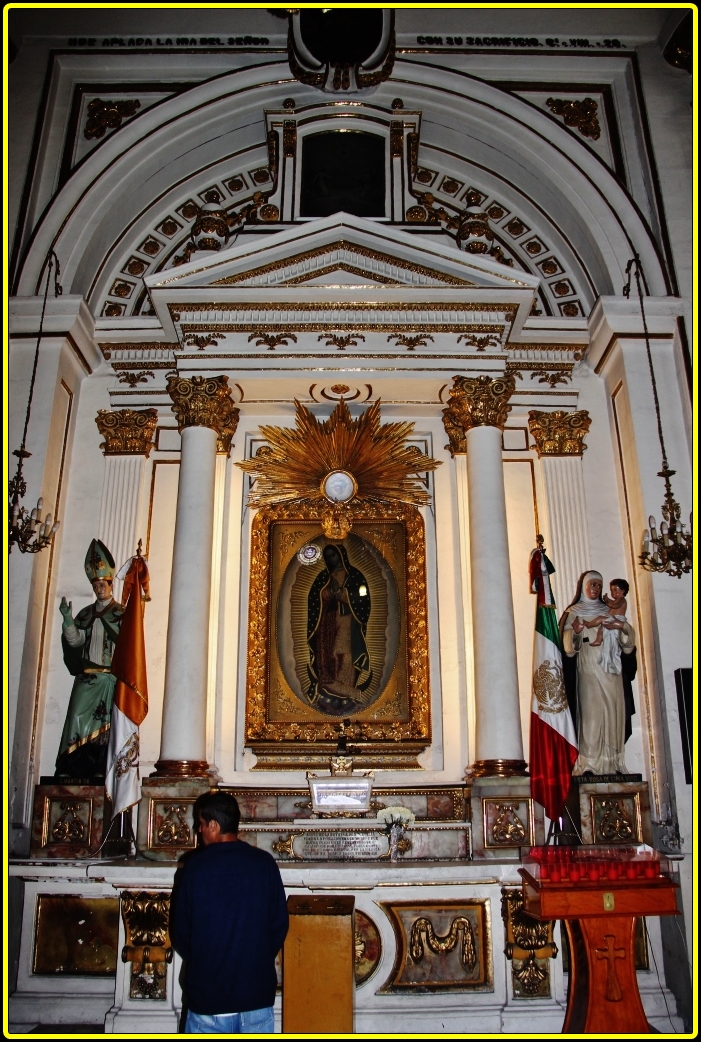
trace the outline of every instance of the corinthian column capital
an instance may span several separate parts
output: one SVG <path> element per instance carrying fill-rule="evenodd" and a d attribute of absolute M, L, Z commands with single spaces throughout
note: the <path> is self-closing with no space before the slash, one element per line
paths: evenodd
<path fill-rule="evenodd" d="M 473 378 L 454 376 L 447 408 L 443 410 L 443 418 L 444 426 L 449 438 L 449 448 L 452 455 L 466 452 L 465 434 L 469 429 L 481 426 L 492 426 L 503 430 L 510 407 L 509 400 L 515 389 L 515 379 L 511 373 L 495 378 L 484 375 Z"/>
<path fill-rule="evenodd" d="M 529 414 L 529 429 L 536 443 L 538 457 L 549 456 L 581 456 L 587 447 L 583 442 L 591 424 L 591 419 L 587 410 L 568 412 L 561 410 L 550 412 L 531 410 Z"/>
<path fill-rule="evenodd" d="M 154 408 L 143 410 L 135 410 L 126 408 L 119 410 L 98 410 L 95 421 L 100 433 L 105 440 L 99 445 L 105 456 L 124 455 L 140 455 L 149 456 L 153 443 L 153 438 L 158 419 L 158 411 Z"/>
<path fill-rule="evenodd" d="M 227 377 L 223 375 L 209 378 L 195 375 L 191 379 L 173 375 L 168 378 L 167 390 L 173 402 L 172 410 L 176 417 L 180 431 L 188 427 L 205 427 L 215 430 L 218 436 L 218 451 L 228 453 L 239 420 L 239 411 L 233 403 Z"/>

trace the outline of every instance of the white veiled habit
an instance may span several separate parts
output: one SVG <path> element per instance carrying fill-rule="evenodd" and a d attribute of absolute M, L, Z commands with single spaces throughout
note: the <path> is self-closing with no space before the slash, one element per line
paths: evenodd
<path fill-rule="evenodd" d="M 611 672 L 604 669 L 602 646 L 593 645 L 597 632 L 595 628 L 585 629 L 577 635 L 572 625 L 575 618 L 591 620 L 599 615 L 609 615 L 609 608 L 601 599 L 587 596 L 586 586 L 592 579 L 602 581 L 601 573 L 590 570 L 583 576 L 580 599 L 568 608 L 563 631 L 563 650 L 568 657 L 577 656 L 578 739 L 579 755 L 572 772 L 578 776 L 590 771 L 593 775 L 628 774 L 625 762 L 625 699 L 621 672 Z M 635 632 L 626 621 L 621 630 L 614 630 L 622 654 L 630 653 L 635 648 Z"/>

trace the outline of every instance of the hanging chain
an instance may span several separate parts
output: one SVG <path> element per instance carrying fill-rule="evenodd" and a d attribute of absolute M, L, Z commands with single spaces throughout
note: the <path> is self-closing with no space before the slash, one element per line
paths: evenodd
<path fill-rule="evenodd" d="M 20 463 L 19 467 L 21 471 L 23 458 L 26 458 L 26 440 L 36 377 L 38 366 L 39 348 L 43 333 L 44 320 L 52 269 L 55 262 L 56 268 L 54 275 L 54 288 L 55 296 L 62 295 L 62 288 L 58 281 L 60 270 L 58 258 L 52 249 L 49 254 L 47 276 L 39 328 L 34 358 L 32 374 L 30 384 L 27 409 L 21 446 L 19 452 L 14 453 L 20 456 Z"/>
<path fill-rule="evenodd" d="M 630 297 L 632 271 L 633 267 L 638 293 L 648 362 L 654 401 L 658 434 L 662 457 L 663 471 L 672 474 L 676 472 L 669 471 L 660 413 L 659 400 L 651 352 L 649 333 L 645 314 L 641 280 L 640 258 L 636 255 L 627 263 L 626 272 L 628 280 L 623 290 L 624 296 Z"/>

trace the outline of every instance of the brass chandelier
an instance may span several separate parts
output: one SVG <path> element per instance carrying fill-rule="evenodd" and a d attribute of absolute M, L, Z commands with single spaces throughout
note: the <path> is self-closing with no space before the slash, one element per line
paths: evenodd
<path fill-rule="evenodd" d="M 662 428 L 657 388 L 652 359 L 649 336 L 644 309 L 639 257 L 635 255 L 628 263 L 626 270 L 628 280 L 623 292 L 626 297 L 630 297 L 631 279 L 634 274 L 637 286 L 653 394 L 662 461 L 662 470 L 657 474 L 664 479 L 665 491 L 661 510 L 663 519 L 658 530 L 656 518 L 651 514 L 648 520 L 649 528 L 644 531 L 641 554 L 639 560 L 643 568 L 652 572 L 664 572 L 678 578 L 692 570 L 693 556 L 692 515 L 690 515 L 688 532 L 681 520 L 681 509 L 674 497 L 670 479 L 676 472 L 669 468 Z"/>
<path fill-rule="evenodd" d="M 30 511 L 20 503 L 26 492 L 27 487 L 23 472 L 24 461 L 32 455 L 25 449 L 38 364 L 40 342 L 43 334 L 43 326 L 52 269 L 55 263 L 54 280 L 54 290 L 56 297 L 63 292 L 58 280 L 60 270 L 56 254 L 51 250 L 48 262 L 47 278 L 39 329 L 35 352 L 21 446 L 12 452 L 18 459 L 16 473 L 9 483 L 9 550 L 11 554 L 13 545 L 17 546 L 21 553 L 36 553 L 50 545 L 59 526 L 59 521 L 54 521 L 49 513 L 42 521 L 43 497 L 39 497 L 36 507 Z"/>

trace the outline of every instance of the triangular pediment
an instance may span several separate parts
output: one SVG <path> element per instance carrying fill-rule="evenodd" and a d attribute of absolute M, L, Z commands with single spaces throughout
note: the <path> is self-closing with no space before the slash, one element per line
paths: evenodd
<path fill-rule="evenodd" d="M 222 289 L 317 287 L 416 288 L 535 289 L 538 278 L 481 256 L 464 253 L 442 236 L 409 233 L 383 223 L 340 213 L 317 221 L 302 222 L 275 234 L 261 233 L 218 253 L 198 254 L 189 264 L 155 274 L 145 280 L 150 290 L 169 289 Z"/>
<path fill-rule="evenodd" d="M 404 283 L 381 272 L 371 272 L 344 261 L 330 263 L 317 270 L 306 273 L 297 273 L 278 284 L 287 286 L 296 285 L 338 287 L 342 286 L 367 287 L 378 287 L 384 285 L 400 286 Z M 247 285 L 256 285 L 255 281 L 251 280 Z"/>

